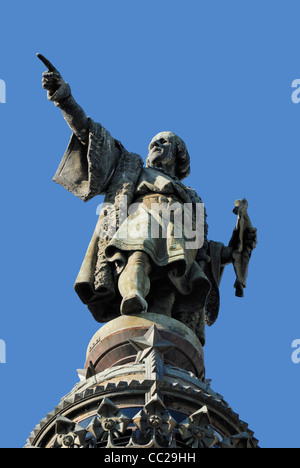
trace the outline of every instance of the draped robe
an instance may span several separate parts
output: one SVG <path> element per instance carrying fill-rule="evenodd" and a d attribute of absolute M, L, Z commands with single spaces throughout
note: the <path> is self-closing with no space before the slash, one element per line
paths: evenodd
<path fill-rule="evenodd" d="M 224 268 L 221 261 L 223 244 L 206 240 L 204 246 L 197 252 L 190 254 L 185 251 L 184 244 L 180 245 L 177 257 L 172 258 L 170 249 L 166 247 L 163 261 L 156 258 L 157 249 L 149 237 L 148 242 L 148 251 L 144 244 L 132 245 L 119 236 L 126 223 L 130 223 L 130 215 L 123 221 L 121 214 L 121 200 L 126 197 L 128 206 L 144 196 L 155 195 L 163 195 L 180 202 L 196 204 L 202 202 L 195 191 L 184 186 L 179 180 L 163 174 L 158 170 L 143 167 L 143 161 L 140 156 L 127 151 L 120 142 L 114 139 L 104 127 L 89 119 L 88 144 L 84 145 L 74 133 L 54 178 L 55 182 L 61 185 L 85 202 L 98 195 L 105 195 L 104 204 L 92 239 L 75 283 L 75 290 L 82 301 L 89 309 L 97 322 L 106 322 L 119 316 L 121 299 L 117 285 L 118 273 L 114 259 L 115 252 L 121 252 L 124 260 L 126 251 L 145 250 L 159 271 L 160 267 L 170 288 L 176 291 L 176 299 L 171 316 L 187 324 L 197 335 L 203 344 L 205 340 L 204 322 L 211 326 L 218 316 L 219 304 L 219 286 Z M 163 269 L 172 263 L 174 264 L 173 275 L 168 275 L 173 268 Z M 179 268 L 180 261 L 184 260 L 184 269 Z M 157 242 L 160 247 L 164 244 Z M 115 229 L 112 233 L 112 225 Z"/>

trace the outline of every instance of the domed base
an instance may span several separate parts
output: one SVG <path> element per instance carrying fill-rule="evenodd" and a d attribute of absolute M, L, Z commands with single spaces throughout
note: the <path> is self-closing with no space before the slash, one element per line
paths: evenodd
<path fill-rule="evenodd" d="M 138 352 L 132 341 L 142 336 L 154 326 L 160 333 L 163 340 L 170 342 L 170 350 L 166 350 L 164 354 L 164 362 L 171 366 L 175 366 L 194 373 L 199 379 L 204 379 L 205 373 L 203 350 L 201 343 L 196 336 L 189 328 L 178 321 L 158 314 L 140 314 L 132 316 L 122 316 L 106 324 L 96 333 L 88 347 L 85 369 L 94 369 L 95 374 L 115 366 L 119 366 L 135 362 L 137 357 Z"/>
<path fill-rule="evenodd" d="M 102 327 L 92 340 L 88 349 L 85 371 L 80 373 L 82 380 L 36 428 L 28 440 L 27 448 L 156 448 L 167 449 L 184 447 L 201 448 L 257 448 L 257 442 L 247 424 L 242 422 L 220 395 L 214 392 L 204 380 L 204 367 L 202 347 L 193 333 L 179 322 L 160 316 L 149 314 L 119 318 Z"/>

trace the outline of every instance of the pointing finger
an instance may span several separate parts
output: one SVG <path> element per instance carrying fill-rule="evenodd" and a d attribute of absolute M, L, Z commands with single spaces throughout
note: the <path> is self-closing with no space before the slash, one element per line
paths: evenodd
<path fill-rule="evenodd" d="M 52 65 L 50 61 L 43 56 L 43 55 L 38 53 L 37 56 L 44 64 L 48 69 L 51 72 L 58 72 L 58 70 Z"/>

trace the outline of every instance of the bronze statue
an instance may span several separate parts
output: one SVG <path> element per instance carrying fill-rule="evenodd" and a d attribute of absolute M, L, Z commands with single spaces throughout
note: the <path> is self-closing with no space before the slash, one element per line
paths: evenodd
<path fill-rule="evenodd" d="M 188 218 L 193 226 L 190 231 L 195 231 L 197 206 L 203 206 L 202 201 L 195 191 L 185 186 L 182 182 L 190 173 L 190 158 L 185 143 L 177 136 L 170 132 L 161 132 L 151 141 L 145 168 L 140 156 L 127 151 L 119 141 L 113 138 L 105 128 L 86 116 L 83 110 L 73 99 L 70 88 L 56 69 L 46 58 L 37 54 L 48 69 L 43 75 L 42 85 L 48 92 L 48 99 L 60 108 L 72 132 L 72 137 L 53 180 L 86 202 L 97 195 L 105 195 L 105 201 L 98 223 L 75 284 L 76 292 L 98 322 L 107 322 L 122 314 L 134 314 L 148 311 L 173 317 L 189 326 L 196 334 L 204 346 L 205 340 L 205 323 L 212 325 L 219 314 L 219 287 L 225 265 L 233 263 L 237 275 L 236 294 L 242 296 L 246 281 L 248 265 L 251 254 L 257 243 L 257 234 L 246 214 L 244 201 L 236 213 L 240 217 L 228 247 L 218 242 L 208 241 L 205 211 L 203 217 L 203 238 L 201 244 L 191 247 L 185 226 L 181 229 L 181 235 L 175 235 L 176 224 L 174 220 L 181 207 L 193 206 Z M 175 207 L 167 221 L 154 207 Z M 155 219 L 159 227 L 168 234 L 152 236 L 151 223 Z M 125 198 L 127 203 L 125 215 L 121 205 Z"/>

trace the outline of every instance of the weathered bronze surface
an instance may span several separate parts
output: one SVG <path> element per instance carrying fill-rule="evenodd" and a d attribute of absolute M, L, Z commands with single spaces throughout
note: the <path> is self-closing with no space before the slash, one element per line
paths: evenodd
<path fill-rule="evenodd" d="M 166 221 L 159 210 L 164 206 L 186 209 L 187 204 L 192 207 L 190 218 L 191 224 L 198 229 L 199 225 L 195 224 L 197 207 L 204 204 L 195 191 L 181 183 L 190 174 L 190 157 L 185 144 L 179 137 L 170 132 L 163 132 L 154 137 L 149 146 L 149 151 L 145 168 L 141 157 L 127 151 L 119 141 L 113 138 L 105 128 L 88 117 L 72 96 L 70 88 L 58 71 L 46 58 L 37 54 L 48 69 L 43 75 L 43 87 L 48 91 L 48 99 L 60 108 L 72 132 L 72 139 L 53 180 L 86 202 L 97 195 L 105 195 L 105 202 L 98 223 L 75 284 L 75 289 L 81 300 L 86 304 L 96 320 L 103 323 L 122 315 L 150 312 L 163 314 L 181 321 L 194 331 L 203 345 L 205 344 L 205 323 L 212 325 L 219 314 L 219 287 L 225 265 L 233 263 L 237 278 L 235 286 L 237 296 L 243 296 L 251 253 L 257 242 L 257 235 L 247 215 L 245 201 L 236 204 L 238 222 L 228 247 L 218 242 L 209 241 L 207 235 L 206 213 L 203 214 L 203 238 L 201 244 L 189 248 L 186 225 L 181 231 L 181 236 L 176 231 L 176 212 Z M 154 237 L 151 223 L 155 217 L 160 229 L 166 233 Z M 125 211 L 121 205 L 125 198 L 127 203 Z M 158 212 L 154 212 L 153 206 L 158 207 Z"/>
<path fill-rule="evenodd" d="M 88 376 L 92 371 L 96 374 L 110 368 L 136 362 L 142 359 L 148 351 L 155 347 L 164 354 L 164 360 L 165 364 L 183 369 L 187 371 L 191 372 L 201 379 L 205 378 L 204 358 L 201 344 L 189 329 L 189 328 L 173 319 L 162 317 L 156 314 L 142 314 L 133 316 L 123 316 L 113 320 L 108 324 L 103 326 L 93 338 L 88 348 L 85 367 Z M 153 334 L 148 341 L 140 338 L 152 329 L 155 327 Z"/>
<path fill-rule="evenodd" d="M 257 241 L 257 234 L 247 214 L 248 203 L 245 199 L 236 201 L 234 212 L 238 218 L 229 245 L 208 240 L 206 216 L 202 201 L 195 191 L 184 185 L 181 181 L 190 173 L 190 159 L 185 143 L 171 132 L 161 132 L 151 141 L 145 168 L 141 156 L 130 153 L 99 124 L 88 118 L 72 97 L 70 88 L 53 65 L 44 57 L 37 54 L 49 70 L 43 74 L 43 86 L 48 92 L 48 98 L 59 107 L 72 131 L 72 137 L 54 180 L 86 202 L 97 195 L 105 195 L 105 202 L 75 285 L 76 292 L 98 322 L 107 322 L 93 337 L 88 347 L 84 369 L 78 370 L 80 381 L 40 423 L 29 437 L 26 448 L 69 448 L 123 449 L 226 448 L 256 448 L 258 443 L 253 433 L 219 394 L 213 391 L 205 377 L 203 346 L 205 342 L 205 323 L 212 325 L 217 318 L 219 309 L 219 287 L 225 265 L 232 263 L 236 274 L 236 295 L 242 297 L 246 283 L 250 258 Z"/>

